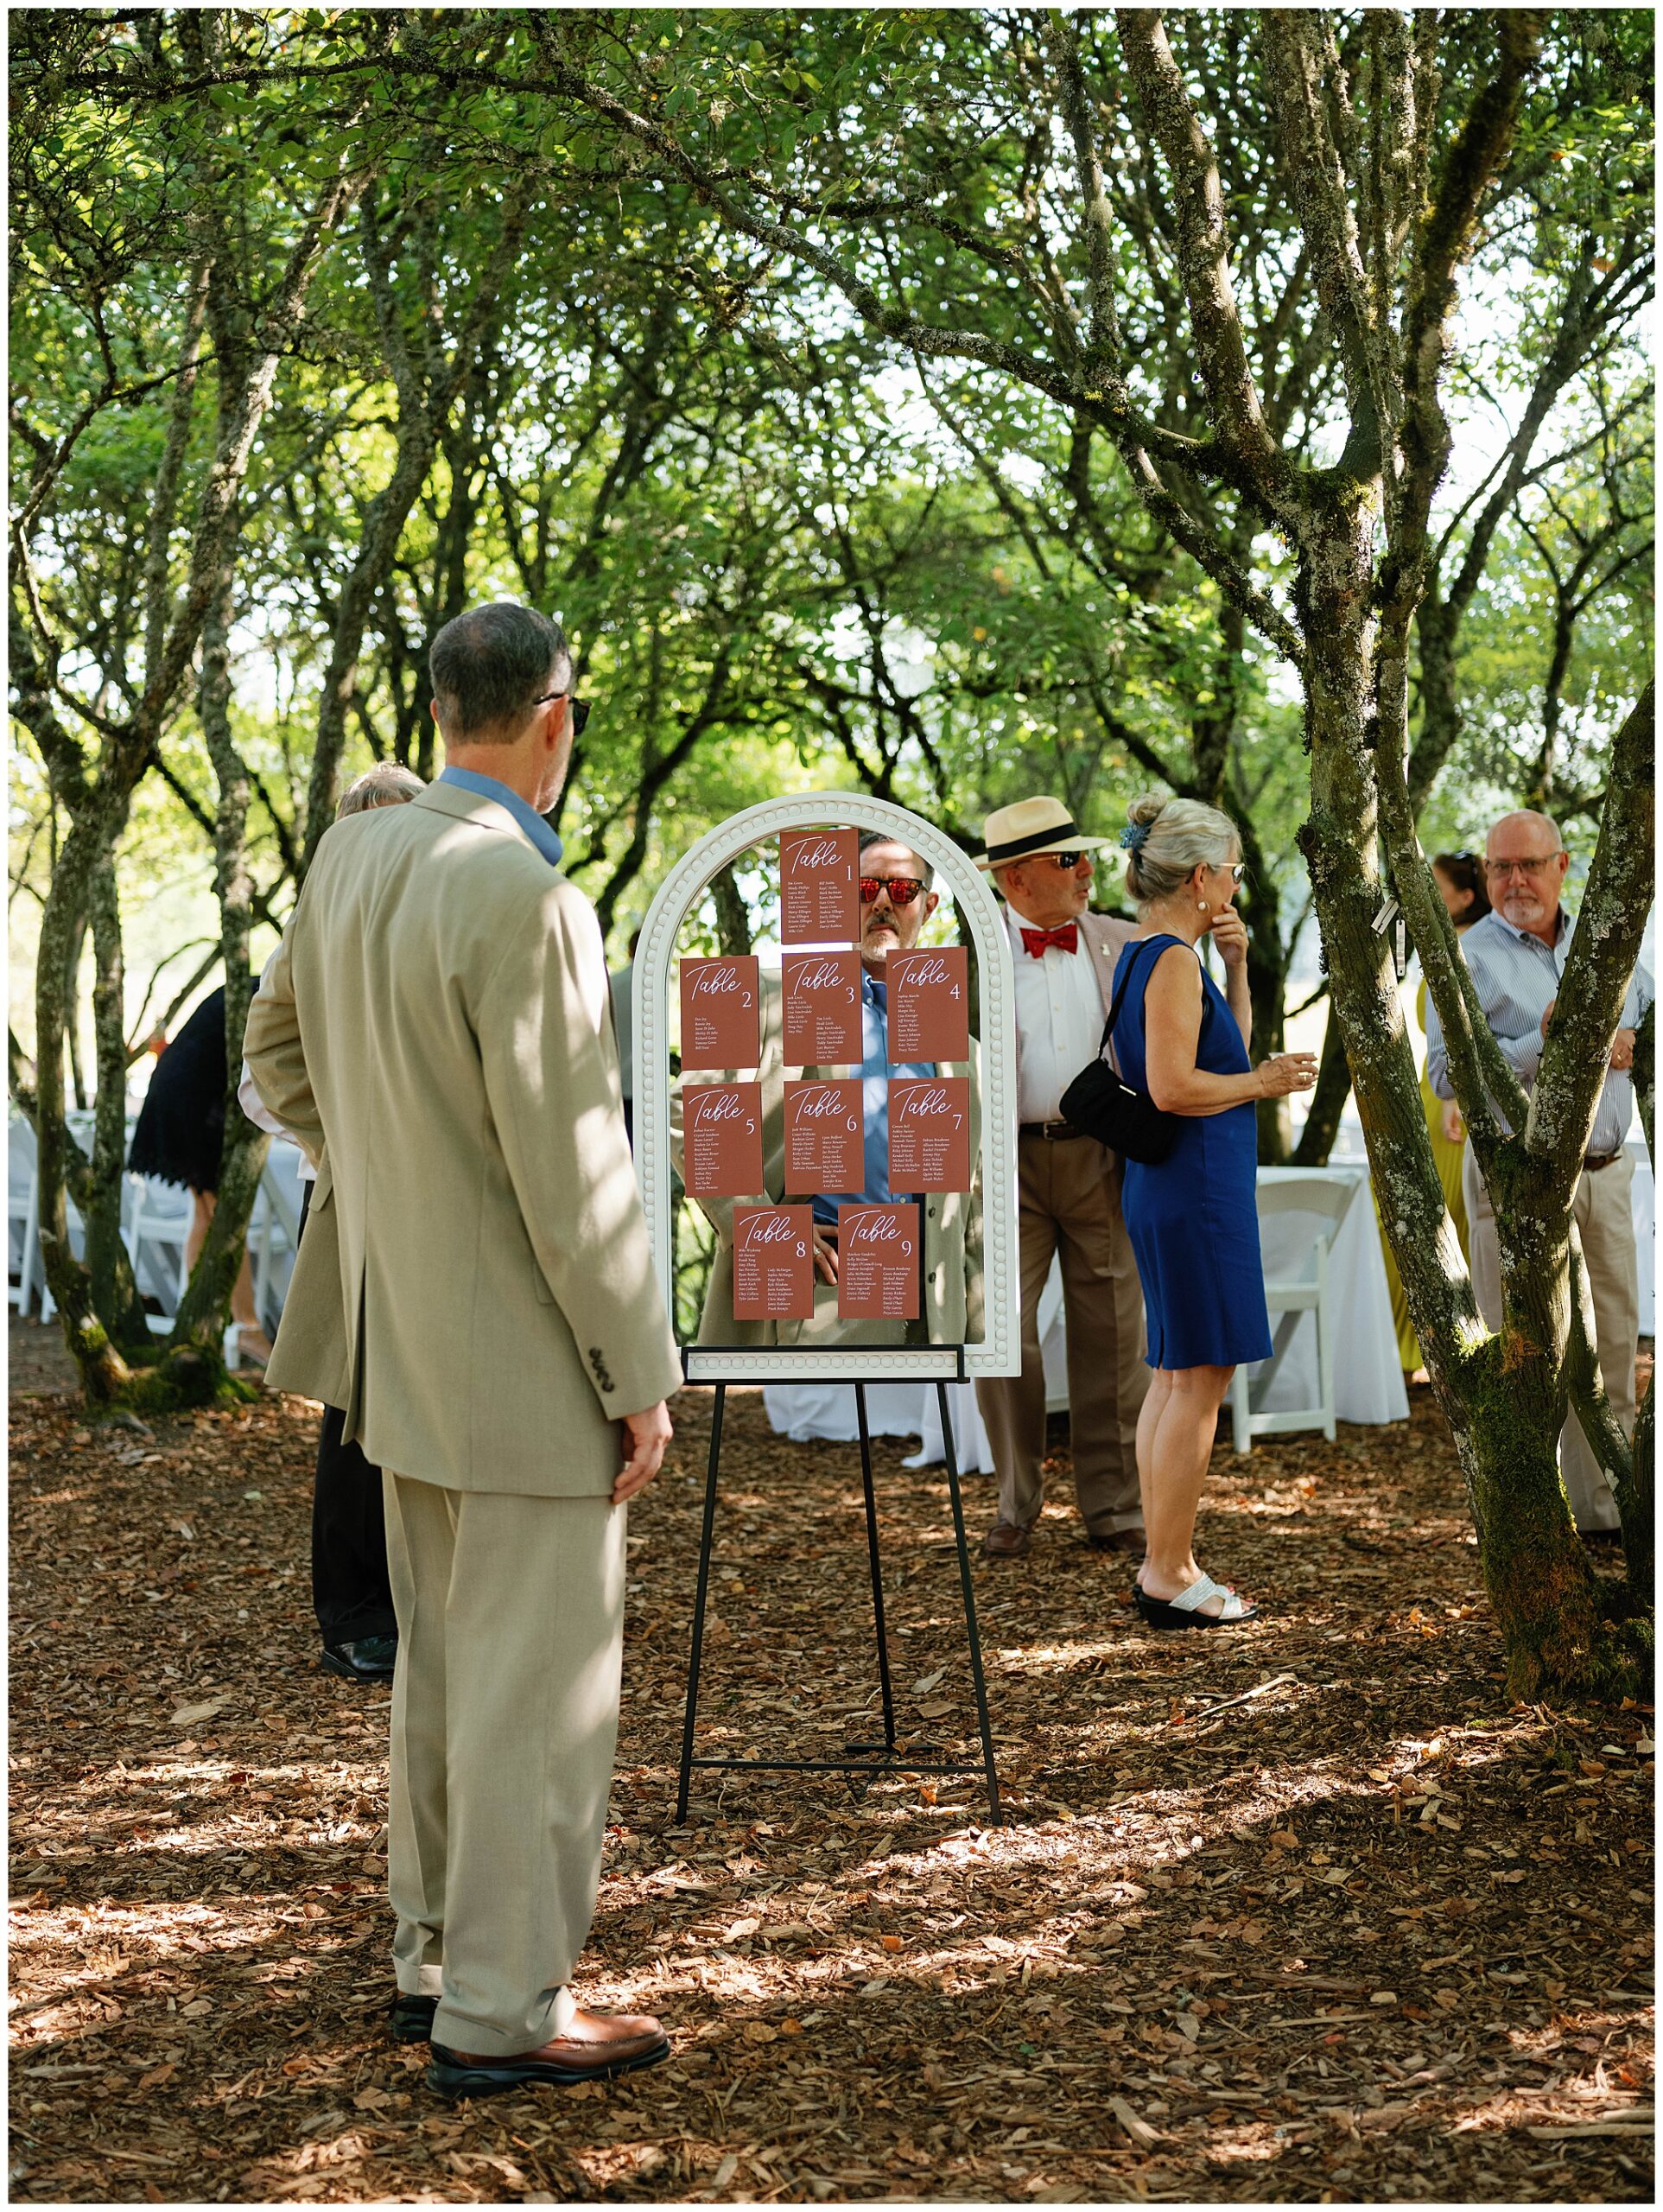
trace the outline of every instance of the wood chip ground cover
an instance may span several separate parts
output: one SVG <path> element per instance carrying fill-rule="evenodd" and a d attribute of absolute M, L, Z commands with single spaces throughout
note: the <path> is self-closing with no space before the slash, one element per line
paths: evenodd
<path fill-rule="evenodd" d="M 1267 1618 L 1233 1637 L 1147 1635 L 1128 1606 L 1126 1562 L 1082 1546 L 1061 1450 L 1034 1553 L 975 1570 L 1008 1826 L 991 1829 L 974 1785 L 898 1774 L 865 1788 L 824 1776 L 701 1776 L 689 1825 L 674 1828 L 674 1790 L 710 1399 L 687 1392 L 666 1473 L 632 1516 L 624 1719 L 604 1883 L 581 1987 L 595 2004 L 660 2012 L 674 2035 L 673 2063 L 614 2086 L 440 2107 L 381 2023 L 390 1985 L 384 1880 L 386 1702 L 318 1671 L 306 1567 L 314 1410 L 284 1398 L 140 1431 L 91 1426 L 71 1401 L 42 1394 L 12 1404 L 12 2196 L 32 2201 L 1650 2201 L 1652 1720 L 1649 1710 L 1508 1708 L 1448 1440 L 1424 1391 L 1409 1427 L 1289 1440 L 1215 1460 L 1201 1555 L 1262 1601 Z M 730 1396 L 701 1748 L 796 1757 L 871 1732 L 877 1698 L 855 1448 L 775 1439 L 754 1392 Z M 875 1451 L 902 1737 L 974 1748 L 946 1485 L 887 1439 Z M 990 1483 L 966 1480 L 972 1533 L 993 1518 Z"/>

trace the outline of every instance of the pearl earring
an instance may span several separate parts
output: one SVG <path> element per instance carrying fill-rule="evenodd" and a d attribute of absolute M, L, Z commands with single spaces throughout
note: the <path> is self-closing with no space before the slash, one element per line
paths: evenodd
<path fill-rule="evenodd" d="M 1197 905 L 1197 910 L 1203 912 L 1206 912 L 1209 911 L 1208 904 L 1205 900 L 1198 900 Z"/>

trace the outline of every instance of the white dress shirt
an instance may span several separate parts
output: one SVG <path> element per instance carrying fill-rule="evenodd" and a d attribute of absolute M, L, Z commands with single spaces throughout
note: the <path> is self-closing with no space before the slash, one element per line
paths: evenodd
<path fill-rule="evenodd" d="M 1022 941 L 1023 918 L 1010 908 L 1006 913 L 1013 953 L 1015 1012 L 1019 1045 L 1019 1122 L 1024 1124 L 1059 1119 L 1063 1092 L 1099 1052 L 1105 1014 L 1093 960 L 1082 941 L 1073 955 L 1051 945 L 1036 958 Z"/>

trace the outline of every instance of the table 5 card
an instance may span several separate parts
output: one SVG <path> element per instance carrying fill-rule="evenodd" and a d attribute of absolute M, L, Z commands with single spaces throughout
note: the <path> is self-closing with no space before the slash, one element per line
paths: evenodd
<path fill-rule="evenodd" d="M 734 1318 L 739 1320 L 809 1319 L 814 1315 L 814 1274 L 811 1207 L 806 1205 L 737 1209 L 734 1214 Z"/>
<path fill-rule="evenodd" d="M 970 1186 L 969 1084 L 966 1077 L 891 1078 L 888 1091 L 888 1178 L 891 1189 L 921 1192 L 968 1191 Z"/>
<path fill-rule="evenodd" d="M 752 955 L 708 958 L 682 958 L 679 964 L 682 1070 L 755 1069 L 760 1058 L 760 994 L 759 958 Z"/>
<path fill-rule="evenodd" d="M 921 1314 L 921 1280 L 918 1207 L 911 1203 L 841 1207 L 838 1221 L 838 1311 L 841 1318 L 856 1319 L 915 1319 Z"/>
<path fill-rule="evenodd" d="M 858 876 L 859 832 L 850 828 L 780 834 L 780 938 L 783 944 L 854 944 L 860 936 Z"/>
<path fill-rule="evenodd" d="M 890 952 L 883 971 L 888 988 L 887 1055 L 891 1063 L 964 1062 L 969 1058 L 968 996 L 968 955 L 965 947 Z"/>
<path fill-rule="evenodd" d="M 825 952 L 784 952 L 781 957 L 784 1008 L 784 1059 L 788 1065 L 860 1065 L 863 1056 L 861 970 L 859 952 L 852 950 Z"/>
<path fill-rule="evenodd" d="M 692 1197 L 757 1195 L 764 1190 L 761 1086 L 754 1083 L 688 1085 L 682 1091 L 685 1188 Z"/>

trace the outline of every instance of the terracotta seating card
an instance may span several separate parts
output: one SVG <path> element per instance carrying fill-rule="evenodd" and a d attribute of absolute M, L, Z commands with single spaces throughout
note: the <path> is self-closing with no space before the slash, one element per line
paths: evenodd
<path fill-rule="evenodd" d="M 785 1160 L 784 1185 L 787 1192 L 834 1193 L 860 1191 L 865 1184 L 862 1084 L 858 1077 L 826 1082 L 788 1080 L 784 1084 Z"/>
<path fill-rule="evenodd" d="M 861 974 L 859 953 L 849 952 L 784 953 L 782 963 L 784 1007 L 784 1059 L 788 1065 L 860 1065 L 863 1056 Z"/>
<path fill-rule="evenodd" d="M 679 963 L 682 1067 L 685 1070 L 755 1068 L 759 1062 L 759 962 L 754 955 L 712 958 L 682 958 Z"/>
<path fill-rule="evenodd" d="M 782 944 L 854 944 L 860 935 L 858 874 L 859 833 L 853 828 L 790 832 L 780 835 L 780 937 Z"/>
<path fill-rule="evenodd" d="M 756 1195 L 764 1190 L 761 1087 L 758 1083 L 690 1086 L 682 1091 L 686 1189 L 692 1197 Z"/>
<path fill-rule="evenodd" d="M 811 1319 L 814 1310 L 814 1273 L 811 1208 L 806 1205 L 735 1210 L 734 1217 L 734 1286 L 733 1316 L 736 1320 Z"/>
<path fill-rule="evenodd" d="M 921 1287 L 919 1208 L 914 1204 L 843 1207 L 839 1215 L 839 1313 L 841 1318 L 866 1319 L 919 1318 L 921 1311 Z"/>
<path fill-rule="evenodd" d="M 969 1084 L 965 1077 L 924 1079 L 891 1079 L 888 1101 L 889 1180 L 890 1189 L 911 1192 L 966 1191 L 970 1186 Z"/>
<path fill-rule="evenodd" d="M 884 975 L 888 987 L 888 1058 L 892 1064 L 968 1060 L 969 1054 L 968 1001 L 968 955 L 964 947 L 889 953 Z"/>

